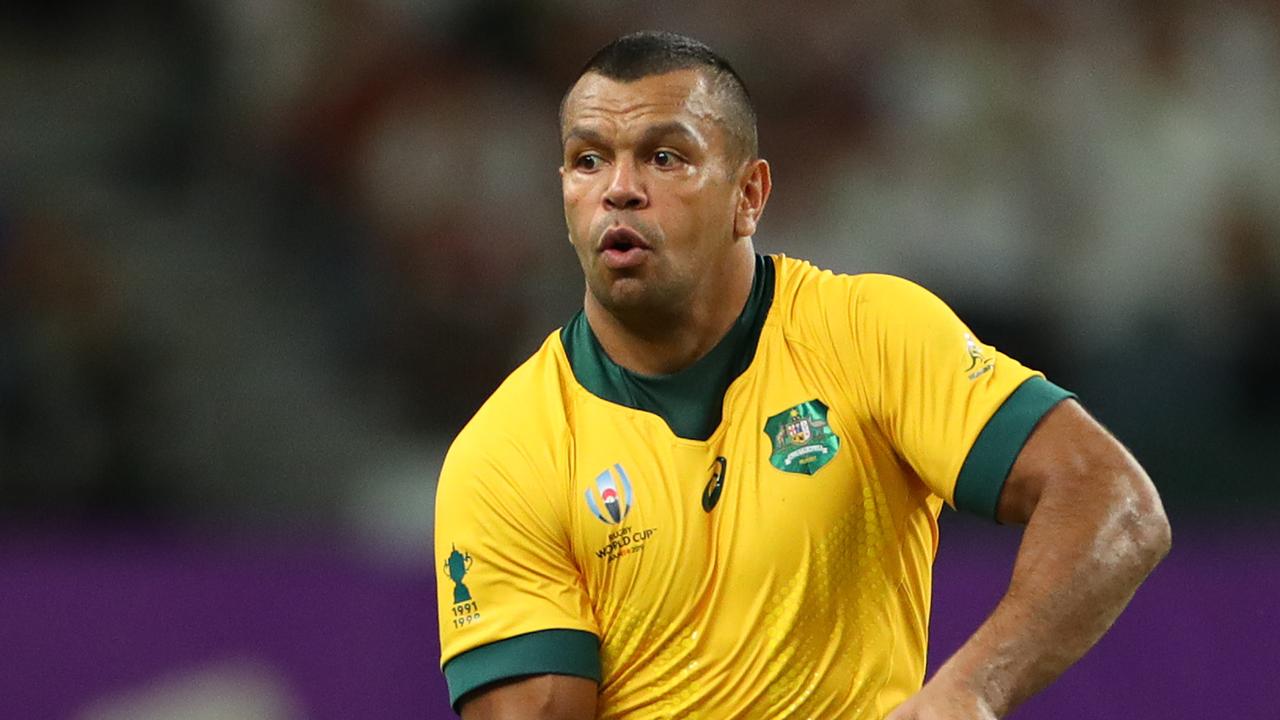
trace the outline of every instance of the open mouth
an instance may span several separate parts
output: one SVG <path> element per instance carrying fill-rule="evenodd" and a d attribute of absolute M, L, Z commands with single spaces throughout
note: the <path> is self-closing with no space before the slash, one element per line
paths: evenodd
<path fill-rule="evenodd" d="M 601 252 L 611 251 L 626 252 L 635 249 L 648 250 L 649 246 L 642 236 L 636 230 L 623 226 L 616 226 L 606 231 L 601 240 Z"/>
<path fill-rule="evenodd" d="M 641 235 L 633 229 L 623 226 L 617 226 L 607 230 L 601 238 L 600 247 L 600 253 L 606 266 L 615 270 L 631 268 L 643 263 L 650 249 L 649 245 Z"/>

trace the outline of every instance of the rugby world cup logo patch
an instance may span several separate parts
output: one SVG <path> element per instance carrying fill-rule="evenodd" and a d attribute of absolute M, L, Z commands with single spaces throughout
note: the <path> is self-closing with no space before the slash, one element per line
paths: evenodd
<path fill-rule="evenodd" d="M 634 497 L 630 481 L 623 467 L 616 463 L 613 467 L 602 472 L 595 479 L 596 488 L 589 488 L 584 492 L 588 507 L 599 520 L 611 525 L 618 525 L 625 519 L 632 506 Z"/>

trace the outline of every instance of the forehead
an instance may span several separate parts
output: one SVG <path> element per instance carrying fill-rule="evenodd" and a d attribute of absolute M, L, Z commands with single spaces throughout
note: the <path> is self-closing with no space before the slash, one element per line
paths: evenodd
<path fill-rule="evenodd" d="M 721 119 L 722 113 L 717 105 L 714 88 L 704 73 L 693 68 L 644 77 L 633 81 L 620 81 L 595 73 L 589 73 L 580 78 L 566 98 L 562 131 L 562 137 L 574 126 L 589 126 L 607 130 L 624 131 L 662 121 L 677 119 L 689 122 L 714 124 Z"/>

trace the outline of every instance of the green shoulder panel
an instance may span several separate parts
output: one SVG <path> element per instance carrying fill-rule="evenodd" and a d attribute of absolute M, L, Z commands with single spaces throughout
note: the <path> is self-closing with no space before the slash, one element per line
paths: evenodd
<path fill-rule="evenodd" d="M 957 509 L 995 520 L 998 501 L 1005 481 L 1018 455 L 1032 432 L 1044 415 L 1061 401 L 1076 395 L 1036 375 L 1025 381 L 1012 393 L 989 420 L 976 440 L 959 472 L 955 489 L 955 505 Z"/>
<path fill-rule="evenodd" d="M 602 676 L 599 655 L 599 642 L 595 635 L 582 630 L 553 629 L 529 633 L 502 640 L 472 649 L 450 660 L 443 669 L 449 687 L 451 704 L 457 712 L 459 700 L 468 693 L 498 681 L 524 676 L 550 674 L 580 676 L 600 682 Z"/>

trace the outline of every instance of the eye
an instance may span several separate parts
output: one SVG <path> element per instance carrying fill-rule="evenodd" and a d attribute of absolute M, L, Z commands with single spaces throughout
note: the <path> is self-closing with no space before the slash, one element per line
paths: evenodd
<path fill-rule="evenodd" d="M 573 167 L 576 169 L 589 172 L 598 169 L 602 161 L 599 155 L 592 153 L 584 153 L 576 158 L 573 163 Z"/>
<path fill-rule="evenodd" d="M 664 168 L 674 167 L 679 162 L 680 158 L 673 152 L 665 150 L 660 150 L 654 153 L 653 158 L 654 165 Z"/>

